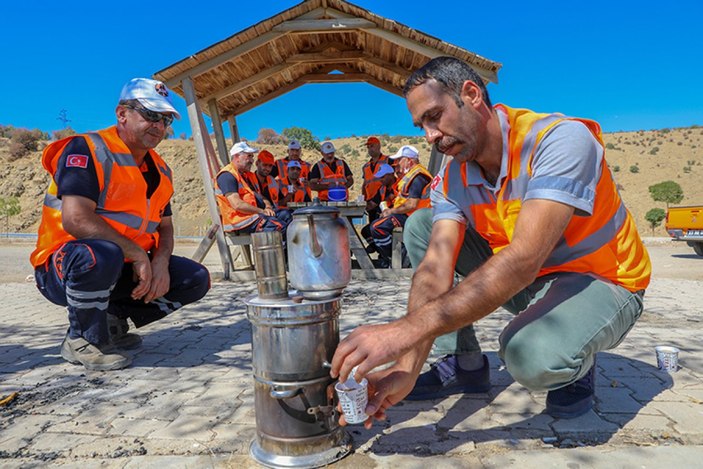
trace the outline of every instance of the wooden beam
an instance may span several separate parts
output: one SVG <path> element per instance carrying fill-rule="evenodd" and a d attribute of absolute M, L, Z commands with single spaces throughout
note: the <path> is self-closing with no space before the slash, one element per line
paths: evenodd
<path fill-rule="evenodd" d="M 373 35 L 427 57 L 430 59 L 448 55 L 447 53 L 431 47 L 429 47 L 395 33 L 379 28 L 370 28 L 363 31 L 369 34 Z M 479 75 L 486 80 L 497 83 L 497 76 L 495 72 L 485 69 L 474 64 L 470 64 Z"/>
<path fill-rule="evenodd" d="M 324 53 L 302 53 L 291 56 L 286 59 L 286 63 L 313 63 L 317 62 L 328 63 L 333 63 L 346 62 L 364 57 L 364 53 L 360 51 L 334 51 L 336 52 Z"/>
<path fill-rule="evenodd" d="M 231 262 L 231 254 L 225 240 L 224 233 L 221 225 L 218 207 L 215 199 L 211 173 L 212 169 L 208 163 L 208 150 L 213 149 L 207 132 L 203 132 L 205 127 L 202 115 L 195 93 L 195 89 L 191 78 L 187 77 L 182 83 L 186 101 L 189 120 L 191 125 L 192 135 L 196 148 L 202 180 L 212 222 L 218 226 L 216 237 L 218 248 L 223 269 L 223 276 L 228 280 Z"/>
<path fill-rule="evenodd" d="M 240 115 L 247 111 L 265 103 L 297 88 L 305 84 L 305 82 L 299 79 L 297 79 L 291 83 L 275 90 L 265 95 L 258 99 L 252 101 L 232 111 L 233 114 Z"/>
<path fill-rule="evenodd" d="M 295 33 L 308 32 L 337 32 L 347 30 L 376 28 L 376 23 L 362 18 L 353 18 L 343 19 L 339 19 L 321 19 L 289 20 L 273 27 L 271 31 L 278 32 L 291 32 Z"/>
<path fill-rule="evenodd" d="M 228 121 L 230 128 L 230 130 L 232 145 L 236 144 L 240 139 L 237 122 L 236 121 L 236 116 L 233 115 L 228 117 Z"/>
<path fill-rule="evenodd" d="M 222 126 L 223 124 L 219 112 L 216 100 L 213 99 L 208 101 L 208 106 L 216 139 L 218 153 L 221 164 L 222 167 L 229 163 L 228 153 L 225 139 Z"/>
<path fill-rule="evenodd" d="M 172 88 L 188 77 L 192 78 L 202 74 L 222 64 L 234 59 L 239 56 L 247 53 L 257 48 L 285 35 L 285 33 L 279 32 L 269 32 L 260 36 L 238 46 L 228 51 L 218 55 L 171 78 L 165 82 L 168 87 Z"/>
<path fill-rule="evenodd" d="M 252 76 L 238 82 L 215 93 L 204 98 L 206 100 L 214 99 L 219 100 L 225 97 L 238 92 L 259 82 L 277 73 L 278 73 L 291 66 L 290 64 L 283 63 L 264 70 Z"/>
<path fill-rule="evenodd" d="M 369 78 L 369 75 L 361 73 L 353 73 L 325 74 L 319 73 L 321 74 L 307 74 L 300 77 L 302 79 L 307 83 L 333 83 L 356 82 L 362 82 Z"/>

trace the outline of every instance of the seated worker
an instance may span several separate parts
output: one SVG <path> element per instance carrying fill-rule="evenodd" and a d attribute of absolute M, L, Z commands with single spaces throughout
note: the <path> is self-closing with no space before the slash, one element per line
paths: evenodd
<path fill-rule="evenodd" d="M 218 174 L 215 181 L 215 192 L 225 231 L 234 231 L 242 233 L 249 233 L 265 231 L 282 231 L 284 238 L 287 225 L 284 217 L 279 216 L 270 202 L 262 196 L 257 177 L 250 169 L 253 162 L 253 154 L 258 151 L 251 147 L 245 142 L 238 142 L 230 149 L 231 163 L 224 167 Z"/>
<path fill-rule="evenodd" d="M 283 178 L 279 180 L 281 185 L 280 189 L 279 202 L 280 207 L 283 208 L 287 207 L 289 202 L 303 203 L 304 202 L 311 202 L 311 191 L 309 187 L 300 180 L 301 169 L 301 165 L 299 161 L 291 160 L 287 166 L 287 177 Z"/>
<path fill-rule="evenodd" d="M 291 161 L 297 161 L 301 167 L 301 171 L 300 178 L 301 182 L 305 182 L 309 176 L 310 168 L 311 165 L 301 159 L 302 147 L 298 140 L 293 139 L 288 144 L 288 155 L 285 157 L 276 161 L 276 163 L 271 172 L 272 177 L 280 179 L 287 177 L 288 163 Z"/>
<path fill-rule="evenodd" d="M 329 201 L 328 191 L 331 187 L 344 187 L 347 191 L 348 196 L 348 188 L 353 185 L 353 175 L 349 167 L 346 162 L 335 157 L 335 148 L 332 142 L 328 141 L 322 143 L 321 148 L 322 159 L 314 165 L 310 172 L 310 188 L 318 192 L 319 201 Z"/>
<path fill-rule="evenodd" d="M 376 137 L 368 137 L 366 144 L 367 149 L 370 159 L 362 166 L 362 177 L 363 181 L 361 193 L 367 203 L 375 197 L 378 191 L 382 186 L 381 182 L 375 175 L 381 166 L 387 163 L 388 156 L 382 154 L 380 140 Z M 374 221 L 380 216 L 380 211 L 378 207 L 378 203 L 372 205 L 371 209 L 367 208 L 369 223 Z"/>
<path fill-rule="evenodd" d="M 384 268 L 390 267 L 390 263 L 392 243 L 392 232 L 395 227 L 403 227 L 409 216 L 418 209 L 430 207 L 429 188 L 432 176 L 419 162 L 417 149 L 409 144 L 400 148 L 396 154 L 389 158 L 397 163 L 397 173 L 401 175 L 401 179 L 397 182 L 396 195 L 392 207 L 386 209 L 381 212 L 380 218 L 371 224 L 371 235 L 379 255 L 379 267 Z"/>
<path fill-rule="evenodd" d="M 380 214 L 383 208 L 391 207 L 396 196 L 396 184 L 399 180 L 396 175 L 395 169 L 390 165 L 385 163 L 380 166 L 372 178 L 380 182 L 380 186 L 373 197 L 366 202 L 366 209 L 367 213 L 374 210 Z M 368 243 L 366 250 L 369 254 L 377 251 L 371 232 L 372 220 L 361 229 L 361 234 Z"/>
<path fill-rule="evenodd" d="M 163 139 L 174 117 L 181 118 L 171 102 L 169 90 L 161 81 L 135 77 L 123 87 L 116 110 L 116 125 L 99 131 L 69 137 L 49 144 L 43 151 L 41 162 L 52 178 L 44 200 L 36 249 L 30 256 L 38 289 L 51 303 L 67 307 L 69 327 L 59 352 L 66 361 L 99 371 L 123 369 L 131 364 L 132 358 L 126 350 L 141 347 L 142 337 L 129 331 L 128 318 L 138 328 L 163 318 L 181 307 L 201 299 L 210 288 L 210 278 L 206 267 L 187 258 L 172 255 L 174 235 L 170 202 L 173 193 L 172 172 L 166 163 L 154 149 Z"/>
<path fill-rule="evenodd" d="M 266 150 L 261 150 L 257 157 L 255 174 L 259 187 L 260 191 L 265 203 L 273 209 L 278 219 L 284 222 L 285 227 L 292 221 L 292 215 L 288 209 L 280 207 L 279 202 L 281 196 L 280 191 L 280 181 L 274 178 L 270 175 L 271 171 L 274 166 L 274 158 L 272 154 Z"/>

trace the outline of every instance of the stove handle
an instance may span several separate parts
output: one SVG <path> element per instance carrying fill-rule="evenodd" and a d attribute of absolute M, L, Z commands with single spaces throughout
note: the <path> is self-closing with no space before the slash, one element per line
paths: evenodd
<path fill-rule="evenodd" d="M 302 388 L 286 389 L 280 389 L 275 387 L 271 387 L 270 396 L 275 399 L 286 399 L 291 398 L 296 396 L 302 392 Z"/>

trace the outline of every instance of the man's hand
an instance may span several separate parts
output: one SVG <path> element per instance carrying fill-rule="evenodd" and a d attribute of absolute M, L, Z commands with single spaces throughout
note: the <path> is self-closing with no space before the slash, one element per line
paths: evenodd
<path fill-rule="evenodd" d="M 347 378 L 352 369 L 357 366 L 355 377 L 359 380 L 376 367 L 389 363 L 399 358 L 412 348 L 423 338 L 420 331 L 414 331 L 411 324 L 403 318 L 387 324 L 360 326 L 344 339 L 340 343 L 335 352 L 330 373 L 333 378 L 340 377 L 343 381 Z"/>
<path fill-rule="evenodd" d="M 139 282 L 133 290 L 131 294 L 132 299 L 137 300 L 145 296 L 150 291 L 152 280 L 152 273 L 151 262 L 146 252 L 140 249 L 129 253 L 129 259 L 131 259 L 133 263 L 133 273 L 134 281 Z"/>
<path fill-rule="evenodd" d="M 164 295 L 170 288 L 170 276 L 168 268 L 168 259 L 158 258 L 154 258 L 151 262 L 151 266 L 152 278 L 149 291 L 144 297 L 143 302 L 148 303 Z"/>
<path fill-rule="evenodd" d="M 275 217 L 275 212 L 273 209 L 269 208 L 265 208 L 264 210 L 263 208 L 262 214 L 266 216 Z"/>
<path fill-rule="evenodd" d="M 392 215 L 393 213 L 391 208 L 386 208 L 388 209 L 383 210 L 380 216 L 382 218 L 384 218 Z"/>

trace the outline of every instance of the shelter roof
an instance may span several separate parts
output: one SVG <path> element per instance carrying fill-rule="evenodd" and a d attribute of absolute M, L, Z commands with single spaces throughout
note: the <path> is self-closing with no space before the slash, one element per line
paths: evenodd
<path fill-rule="evenodd" d="M 222 119 L 238 115 L 307 83 L 365 82 L 395 94 L 402 95 L 402 89 L 411 72 L 435 57 L 445 55 L 454 56 L 472 65 L 485 81 L 497 82 L 497 74 L 501 64 L 392 20 L 380 16 L 343 0 L 307 0 L 237 33 L 154 74 L 155 78 L 163 81 L 175 92 L 183 97 L 182 79 L 192 77 L 198 101 L 205 103 L 216 103 Z"/>

